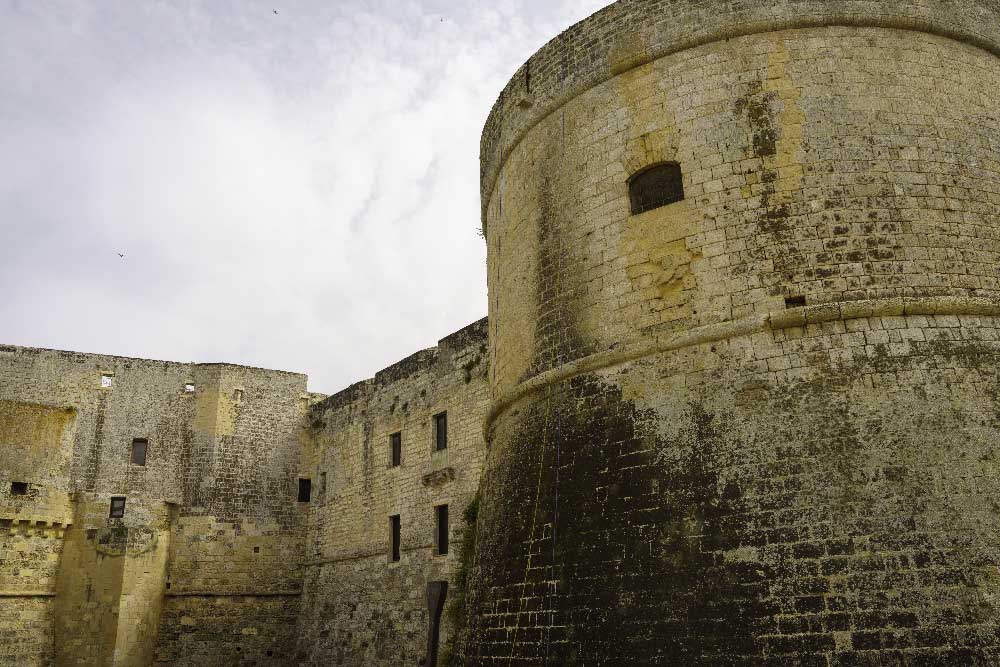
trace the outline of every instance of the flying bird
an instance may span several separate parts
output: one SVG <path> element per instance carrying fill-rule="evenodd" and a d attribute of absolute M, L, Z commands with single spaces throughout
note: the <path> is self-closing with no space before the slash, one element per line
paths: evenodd
<path fill-rule="evenodd" d="M 117 253 L 120 258 L 124 259 L 125 255 L 122 253 Z"/>
<path fill-rule="evenodd" d="M 277 9 L 274 9 L 273 12 L 275 15 L 279 15 L 277 14 L 279 13 Z"/>

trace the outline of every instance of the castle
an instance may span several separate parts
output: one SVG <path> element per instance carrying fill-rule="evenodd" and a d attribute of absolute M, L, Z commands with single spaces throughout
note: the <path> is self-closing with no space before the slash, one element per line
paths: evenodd
<path fill-rule="evenodd" d="M 0 354 L 0 665 L 416 665 L 440 631 L 441 664 L 481 667 L 661 665 L 707 667 L 996 667 L 1000 660 L 1000 219 L 1000 3 L 986 0 L 620 0 L 558 36 L 526 62 L 499 96 L 482 139 L 482 220 L 488 248 L 489 317 L 333 397 L 309 394 L 304 376 L 226 365 L 192 365 L 9 347 Z"/>

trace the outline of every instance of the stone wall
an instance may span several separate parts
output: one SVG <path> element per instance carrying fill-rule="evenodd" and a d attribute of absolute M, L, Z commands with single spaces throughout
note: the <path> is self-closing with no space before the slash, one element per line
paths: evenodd
<path fill-rule="evenodd" d="M 481 427 L 488 407 L 485 319 L 442 340 L 436 348 L 425 350 L 316 405 L 311 414 L 314 441 L 305 475 L 313 479 L 314 505 L 307 543 L 307 560 L 299 643 L 299 663 L 305 665 L 337 664 L 393 667 L 417 664 L 425 655 L 428 628 L 427 581 L 449 580 L 455 598 L 457 562 L 462 552 L 461 516 L 476 494 L 485 453 Z M 447 556 L 435 555 L 435 507 L 447 503 L 452 541 Z M 398 563 L 390 561 L 390 516 L 401 517 L 401 557 Z M 432 416 L 447 412 L 448 448 L 437 452 Z M 402 465 L 391 467 L 390 435 L 399 432 L 402 438 Z M 442 637 L 446 643 L 452 631 L 446 621 Z"/>
<path fill-rule="evenodd" d="M 303 418 L 312 399 L 302 375 L 216 364 L 196 365 L 11 347 L 0 348 L 0 583 L 4 604 L 0 609 L 0 624 L 8 630 L 0 641 L 0 658 L 15 664 L 149 665 L 161 655 L 172 664 L 240 664 L 273 654 L 275 665 L 287 660 L 295 639 L 289 620 L 295 617 L 300 589 L 303 511 L 295 501 Z M 266 615 L 244 603 L 247 595 L 277 593 L 289 597 L 286 618 Z M 149 440 L 146 466 L 134 465 L 129 455 L 135 438 Z M 271 638 L 240 657 L 240 639 L 251 634 Z M 126 497 L 125 517 L 109 518 L 111 497 Z M 220 600 L 230 607 L 224 617 L 217 616 Z"/>
<path fill-rule="evenodd" d="M 840 667 L 860 665 L 994 665 L 1000 658 L 997 617 L 998 408 L 1000 124 L 995 114 L 1000 66 L 994 53 L 1000 8 L 987 2 L 728 2 L 622 0 L 570 30 L 534 56 L 507 87 L 483 133 L 484 220 L 489 250 L 491 383 L 493 394 L 468 629 L 461 648 L 465 665 L 746 665 Z M 674 161 L 683 169 L 685 200 L 631 216 L 627 180 L 643 167 Z"/>

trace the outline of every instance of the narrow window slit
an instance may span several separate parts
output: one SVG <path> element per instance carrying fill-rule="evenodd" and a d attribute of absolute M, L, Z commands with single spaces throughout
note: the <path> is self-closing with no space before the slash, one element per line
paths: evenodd
<path fill-rule="evenodd" d="M 436 528 L 435 553 L 438 555 L 447 555 L 449 550 L 449 526 L 448 505 L 435 506 Z"/>
<path fill-rule="evenodd" d="M 448 444 L 447 427 L 447 414 L 445 411 L 434 416 L 435 448 L 438 452 L 447 449 Z"/>
<path fill-rule="evenodd" d="M 401 433 L 396 432 L 390 436 L 391 462 L 391 467 L 397 467 L 401 465 Z"/>
<path fill-rule="evenodd" d="M 145 466 L 147 457 L 148 447 L 148 440 L 141 438 L 133 439 L 131 451 L 130 462 L 134 465 L 141 466 Z"/>
<path fill-rule="evenodd" d="M 307 478 L 300 478 L 298 481 L 298 503 L 306 503 L 310 502 L 311 496 L 311 480 Z"/>
<path fill-rule="evenodd" d="M 401 546 L 401 519 L 400 515 L 394 515 L 390 517 L 391 547 L 391 562 L 400 562 Z"/>

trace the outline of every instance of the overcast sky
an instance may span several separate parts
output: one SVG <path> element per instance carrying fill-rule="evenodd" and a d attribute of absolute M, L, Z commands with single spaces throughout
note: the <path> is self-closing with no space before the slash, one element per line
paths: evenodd
<path fill-rule="evenodd" d="M 436 341 L 486 314 L 485 247 L 479 235 L 478 143 L 482 125 L 498 93 L 517 67 L 549 38 L 607 3 L 603 0 L 327 0 L 256 2 L 228 0 L 0 0 L 0 343 L 183 361 L 237 363 L 309 373 L 311 390 L 332 393 Z"/>

